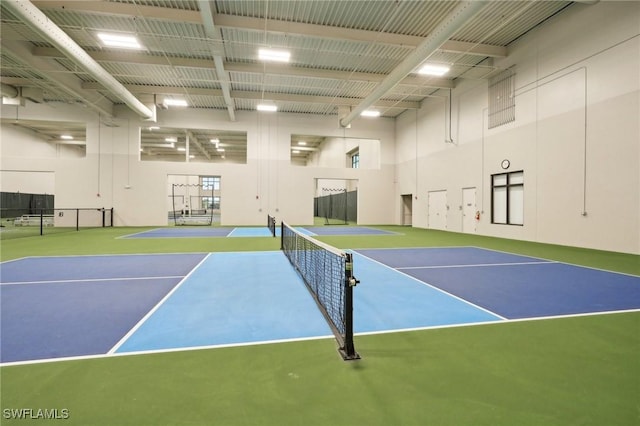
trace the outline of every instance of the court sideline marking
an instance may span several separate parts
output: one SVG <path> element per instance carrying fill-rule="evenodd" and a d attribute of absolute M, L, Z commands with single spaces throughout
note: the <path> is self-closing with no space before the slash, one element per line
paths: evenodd
<path fill-rule="evenodd" d="M 66 280 L 49 280 L 33 281 L 11 282 L 0 282 L 0 285 L 4 286 L 11 285 L 16 285 L 54 283 L 75 283 L 96 282 L 117 281 L 121 281 L 125 280 L 129 281 L 140 280 L 168 279 L 177 278 L 184 278 L 180 275 L 178 276 L 163 276 L 141 277 L 127 277 L 105 278 L 80 279 Z"/>

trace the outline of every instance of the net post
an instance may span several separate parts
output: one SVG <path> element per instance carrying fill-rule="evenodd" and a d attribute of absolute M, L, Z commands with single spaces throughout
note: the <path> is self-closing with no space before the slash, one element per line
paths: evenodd
<path fill-rule="evenodd" d="M 285 230 L 285 226 L 284 221 L 281 221 L 281 227 L 280 250 L 283 250 L 284 252 L 284 242 Z"/>
<path fill-rule="evenodd" d="M 42 237 L 43 233 L 43 209 L 41 209 L 40 212 L 40 234 Z"/>
<path fill-rule="evenodd" d="M 362 358 L 355 350 L 353 335 L 353 288 L 360 282 L 353 276 L 353 257 L 351 253 L 345 253 L 345 277 L 344 281 L 345 289 L 345 326 L 344 347 L 341 351 L 341 354 L 344 360 L 356 360 Z"/>
<path fill-rule="evenodd" d="M 80 209 L 78 208 L 76 208 L 76 231 L 79 231 L 79 215 Z"/>

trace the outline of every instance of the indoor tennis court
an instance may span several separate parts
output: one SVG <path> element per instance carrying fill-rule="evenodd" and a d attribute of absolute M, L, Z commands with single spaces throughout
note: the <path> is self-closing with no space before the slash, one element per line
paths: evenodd
<path fill-rule="evenodd" d="M 640 1 L 237 0 L 2 0 L 0 19 L 0 400 L 1 424 L 297 426 L 388 426 L 637 425 L 640 391 Z"/>

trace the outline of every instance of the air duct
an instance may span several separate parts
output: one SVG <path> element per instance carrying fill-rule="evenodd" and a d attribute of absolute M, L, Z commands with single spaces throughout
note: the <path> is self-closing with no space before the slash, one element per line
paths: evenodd
<path fill-rule="evenodd" d="M 53 45 L 67 57 L 79 66 L 122 101 L 136 113 L 146 119 L 154 118 L 152 111 L 143 104 L 119 82 L 93 59 L 62 30 L 51 21 L 36 7 L 30 1 L 12 0 L 2 0 L 3 7 L 5 7 L 18 18 L 24 22 L 27 26 Z"/>
<path fill-rule="evenodd" d="M 13 86 L 4 83 L 0 83 L 1 93 L 2 97 L 12 98 L 16 98 L 19 94 L 19 89 Z"/>
<path fill-rule="evenodd" d="M 416 47 L 373 91 L 355 107 L 351 111 L 348 115 L 340 120 L 340 126 L 346 127 L 365 110 L 386 94 L 419 65 L 430 56 L 444 43 L 453 35 L 465 25 L 469 20 L 489 3 L 488 1 L 466 1 L 457 6 L 429 35 L 425 40 Z"/>

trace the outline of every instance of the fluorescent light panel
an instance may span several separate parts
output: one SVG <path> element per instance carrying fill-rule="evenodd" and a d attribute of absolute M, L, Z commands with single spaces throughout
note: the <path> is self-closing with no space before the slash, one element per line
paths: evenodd
<path fill-rule="evenodd" d="M 62 135 L 61 134 L 60 139 L 67 140 L 71 140 L 75 139 L 72 137 L 74 136 L 68 135 L 64 134 L 66 135 Z"/>
<path fill-rule="evenodd" d="M 366 110 L 361 113 L 361 116 L 366 117 L 378 117 L 380 116 L 380 112 L 379 111 L 371 110 Z"/>
<path fill-rule="evenodd" d="M 450 69 L 448 66 L 435 64 L 424 64 L 417 73 L 424 75 L 438 76 L 442 76 L 446 74 Z"/>
<path fill-rule="evenodd" d="M 132 49 L 142 49 L 142 47 L 136 38 L 136 37 L 129 35 L 114 34 L 104 33 L 98 33 L 97 35 L 101 40 L 105 46 Z"/>
<path fill-rule="evenodd" d="M 166 98 L 168 99 L 164 99 L 163 103 L 166 107 L 167 106 L 186 107 L 188 104 L 186 100 L 182 99 L 174 99 Z"/>
<path fill-rule="evenodd" d="M 281 50 L 267 49 L 261 48 L 263 49 L 259 49 L 258 54 L 260 60 L 282 62 L 290 62 L 290 52 L 285 50 Z"/>
<path fill-rule="evenodd" d="M 269 112 L 273 112 L 277 111 L 277 107 L 276 105 L 268 104 L 261 104 L 257 105 L 257 111 Z"/>

